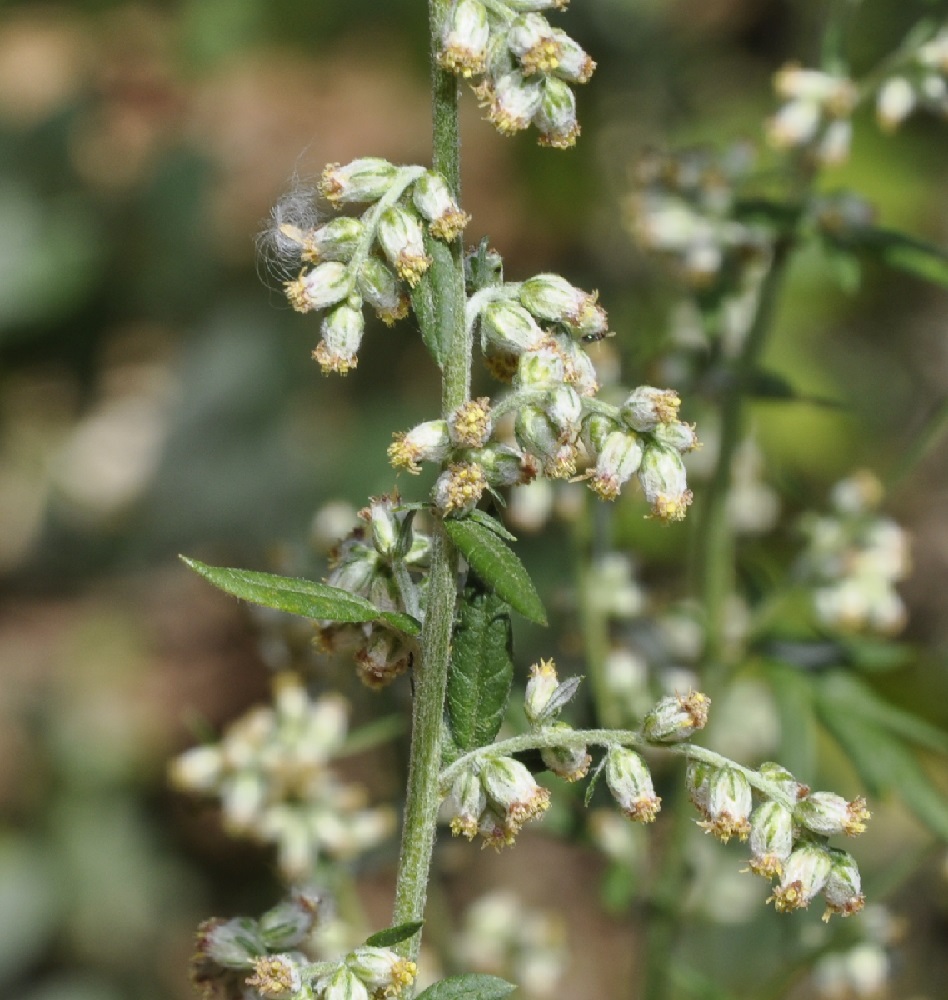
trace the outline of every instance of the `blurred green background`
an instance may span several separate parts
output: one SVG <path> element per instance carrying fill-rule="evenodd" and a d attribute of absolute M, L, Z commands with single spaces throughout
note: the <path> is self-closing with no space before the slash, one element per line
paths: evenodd
<path fill-rule="evenodd" d="M 318 338 L 314 319 L 293 314 L 258 258 L 255 241 L 273 203 L 295 177 L 312 178 L 325 163 L 372 153 L 405 163 L 428 161 L 426 10 L 421 0 L 201 0 L 150 4 L 102 2 L 5 3 L 0 12 L 0 805 L 0 996 L 18 1000 L 113 1000 L 185 997 L 193 925 L 207 915 L 269 905 L 278 891 L 266 855 L 223 839 L 210 816 L 184 808 L 165 791 L 165 762 L 194 739 L 194 718 L 215 729 L 266 693 L 266 670 L 249 616 L 182 569 L 175 554 L 258 568 L 300 568 L 314 511 L 335 496 L 356 504 L 393 487 L 384 453 L 392 432 L 434 415 L 439 400 L 435 369 L 408 326 L 369 328 L 357 371 L 346 379 L 323 379 L 308 357 Z M 666 336 L 672 291 L 666 275 L 634 250 L 617 213 L 636 150 L 754 136 L 773 107 L 769 78 L 790 57 L 813 63 L 827 3 L 755 0 L 575 0 L 563 25 L 596 57 L 600 70 L 578 96 L 584 137 L 565 155 L 496 135 L 464 94 L 463 185 L 472 243 L 488 234 L 513 280 L 551 269 L 602 293 L 631 384 L 645 380 Z M 791 511 L 821 504 L 827 485 L 859 465 L 890 469 L 948 387 L 948 299 L 912 277 L 869 268 L 858 296 L 838 290 L 826 261 L 813 254 L 796 265 L 767 362 L 806 391 L 842 400 L 839 411 L 771 402 L 754 412 L 758 434 Z M 948 128 L 930 118 L 914 121 L 895 137 L 882 137 L 868 117 L 858 120 L 852 161 L 827 173 L 826 189 L 853 186 L 877 203 L 880 222 L 948 246 Z M 903 591 L 912 609 L 911 637 L 929 649 L 925 667 L 900 677 L 901 700 L 945 726 L 948 451 L 939 445 L 890 505 L 916 537 L 916 574 Z M 849 46 L 856 71 L 872 65 L 932 3 L 865 0 Z M 948 922 L 948 883 L 937 865 L 923 904 L 926 955 Z M 660 558 L 681 549 L 672 534 L 650 527 L 644 545 Z M 572 977 L 569 991 L 590 997 Z"/>

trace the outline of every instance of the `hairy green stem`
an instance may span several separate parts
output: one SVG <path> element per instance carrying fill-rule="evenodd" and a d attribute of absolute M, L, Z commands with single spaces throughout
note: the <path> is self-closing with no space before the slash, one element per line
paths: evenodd
<path fill-rule="evenodd" d="M 433 533 L 427 604 L 420 642 L 421 654 L 415 666 L 411 748 L 393 918 L 394 924 L 423 919 L 436 832 L 443 713 L 456 600 L 457 555 L 439 524 Z M 438 303 L 437 313 L 446 327 L 440 331 L 440 342 L 445 345 L 442 391 L 443 416 L 447 415 L 470 397 L 471 344 L 464 323 L 465 295 L 461 239 L 452 244 L 450 257 L 436 261 L 434 267 L 441 269 L 433 286 L 449 301 Z M 433 167 L 445 177 L 457 199 L 459 195 L 460 161 L 457 79 L 439 69 L 435 58 L 440 38 L 440 26 L 450 5 L 449 0 L 430 0 L 433 125 Z M 419 933 L 397 947 L 402 956 L 416 960 L 422 937 Z"/>

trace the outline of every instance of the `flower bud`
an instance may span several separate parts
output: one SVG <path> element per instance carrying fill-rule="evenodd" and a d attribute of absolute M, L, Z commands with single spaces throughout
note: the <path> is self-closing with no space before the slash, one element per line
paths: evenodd
<path fill-rule="evenodd" d="M 400 278 L 404 280 L 412 287 L 416 286 L 431 264 L 431 258 L 426 255 L 424 248 L 424 239 L 422 227 L 417 217 L 412 213 L 398 204 L 387 209 L 380 217 L 377 233 L 379 244 Z"/>
<path fill-rule="evenodd" d="M 467 453 L 468 459 L 481 467 L 489 485 L 495 489 L 513 486 L 522 486 L 534 482 L 538 472 L 537 463 L 533 456 L 513 446 L 501 445 L 494 443 Z"/>
<path fill-rule="evenodd" d="M 575 95 L 568 84 L 554 77 L 547 77 L 544 81 L 541 101 L 532 119 L 539 132 L 538 144 L 549 147 L 563 149 L 574 146 L 580 133 L 580 127 L 577 119 Z"/>
<path fill-rule="evenodd" d="M 456 447 L 471 448 L 479 448 L 486 444 L 490 436 L 492 429 L 489 397 L 479 397 L 463 404 L 450 414 L 447 422 L 450 439 Z"/>
<path fill-rule="evenodd" d="M 412 474 L 419 474 L 421 470 L 420 462 L 442 462 L 450 452 L 451 443 L 447 420 L 432 420 L 418 425 L 408 432 L 398 432 L 393 435 L 394 440 L 388 449 L 388 459 L 395 469 L 404 469 Z"/>
<path fill-rule="evenodd" d="M 429 231 L 435 238 L 450 242 L 458 237 L 470 220 L 470 216 L 461 210 L 457 204 L 447 184 L 440 174 L 428 170 L 415 182 L 412 189 L 412 201 L 419 212 L 429 223 Z"/>
<path fill-rule="evenodd" d="M 369 689 L 378 690 L 386 686 L 407 670 L 412 658 L 412 651 L 400 634 L 386 628 L 375 626 L 364 644 L 356 653 L 354 657 L 360 679 Z"/>
<path fill-rule="evenodd" d="M 566 361 L 560 348 L 550 338 L 535 349 L 525 351 L 520 357 L 514 382 L 516 388 L 533 388 L 560 385 L 566 381 L 567 371 Z"/>
<path fill-rule="evenodd" d="M 634 475 L 638 472 L 644 453 L 644 449 L 640 438 L 636 434 L 622 430 L 615 430 L 606 436 L 596 457 L 595 471 L 589 481 L 590 488 L 604 500 L 613 500 L 618 496 L 622 486 Z"/>
<path fill-rule="evenodd" d="M 745 775 L 734 767 L 714 768 L 708 780 L 706 807 L 704 811 L 707 819 L 697 824 L 726 844 L 732 836 L 737 836 L 742 841 L 747 839 L 751 828 L 749 819 L 752 807 L 752 796 L 751 787 Z"/>
<path fill-rule="evenodd" d="M 366 986 L 356 974 L 343 965 L 336 970 L 327 978 L 316 983 L 314 992 L 323 1000 L 369 1000 L 369 992 Z"/>
<path fill-rule="evenodd" d="M 293 889 L 290 897 L 264 913 L 259 922 L 260 930 L 267 949 L 272 950 L 298 947 L 305 941 L 316 923 L 320 899 L 316 894 L 304 889 Z"/>
<path fill-rule="evenodd" d="M 779 885 L 775 887 L 769 901 L 773 900 L 777 912 L 788 912 L 809 906 L 810 901 L 824 888 L 831 869 L 831 855 L 828 849 L 820 845 L 812 843 L 803 843 L 792 852 L 784 867 Z"/>
<path fill-rule="evenodd" d="M 573 782 L 582 779 L 587 774 L 591 761 L 591 757 L 584 746 L 576 747 L 555 746 L 542 748 L 540 752 L 541 758 L 548 769 L 557 776 L 569 782 Z M 564 723 L 556 723 L 545 728 L 543 732 L 551 732 L 558 729 L 567 732 L 573 728 Z"/>
<path fill-rule="evenodd" d="M 480 103 L 488 109 L 487 119 L 504 135 L 510 135 L 527 128 L 539 109 L 544 96 L 542 83 L 535 79 L 528 79 L 521 73 L 515 71 L 504 75 L 493 81 L 486 81 L 475 90 Z"/>
<path fill-rule="evenodd" d="M 916 104 L 917 98 L 912 84 L 905 77 L 891 77 L 878 90 L 876 110 L 878 119 L 882 128 L 890 131 L 896 129 L 912 112 Z"/>
<path fill-rule="evenodd" d="M 358 365 L 357 354 L 364 331 L 364 317 L 361 309 L 354 309 L 347 305 L 341 305 L 326 315 L 321 325 L 322 338 L 313 353 L 313 357 L 319 364 L 323 373 L 334 373 L 345 374 Z"/>
<path fill-rule="evenodd" d="M 709 793 L 711 779 L 717 768 L 706 762 L 692 759 L 688 761 L 686 772 L 686 786 L 691 803 L 704 815 L 708 814 Z"/>
<path fill-rule="evenodd" d="M 649 742 L 662 744 L 682 742 L 704 727 L 707 722 L 710 699 L 701 692 L 692 691 L 685 695 L 670 695 L 663 698 L 648 712 L 643 721 L 643 734 Z"/>
<path fill-rule="evenodd" d="M 347 202 L 368 203 L 376 201 L 385 194 L 398 175 L 398 168 L 384 159 L 372 157 L 366 157 L 355 160 L 344 166 L 337 164 L 329 164 L 324 169 L 319 187 L 321 193 L 334 205 Z"/>
<path fill-rule="evenodd" d="M 436 509 L 443 518 L 451 514 L 465 515 L 475 508 L 488 485 L 484 470 L 477 463 L 468 462 L 452 463 L 438 478 L 432 492 L 433 501 Z"/>
<path fill-rule="evenodd" d="M 827 908 L 822 918 L 826 923 L 834 913 L 847 917 L 862 910 L 865 903 L 865 898 L 861 890 L 861 878 L 858 867 L 852 856 L 846 852 L 836 849 L 830 849 L 831 865 L 823 890 Z"/>
<path fill-rule="evenodd" d="M 552 34 L 558 46 L 559 54 L 558 64 L 553 72 L 558 78 L 572 84 L 585 84 L 590 80 L 596 68 L 596 63 L 577 42 L 560 29 L 554 29 Z"/>
<path fill-rule="evenodd" d="M 831 836 L 842 833 L 853 836 L 863 833 L 870 815 L 864 798 L 858 797 L 850 802 L 838 794 L 824 791 L 817 791 L 811 793 L 798 803 L 794 811 L 794 817 L 797 822 L 808 829 L 823 836 Z"/>
<path fill-rule="evenodd" d="M 519 355 L 525 351 L 533 351 L 540 347 L 545 338 L 545 334 L 527 310 L 517 303 L 497 298 L 488 303 L 481 313 L 481 331 L 484 342 L 505 351 L 509 351 Z"/>
<path fill-rule="evenodd" d="M 493 806 L 503 817 L 506 829 L 510 836 L 515 836 L 526 822 L 540 816 L 550 805 L 550 796 L 547 790 L 539 786 L 528 769 L 516 759 L 509 757 L 500 757 L 487 760 L 482 771 L 482 779 L 488 798 Z"/>
<path fill-rule="evenodd" d="M 554 661 L 541 659 L 538 663 L 532 665 L 530 669 L 530 676 L 526 686 L 524 709 L 528 721 L 533 724 L 543 720 L 546 707 L 560 685 Z"/>
<path fill-rule="evenodd" d="M 605 414 L 593 412 L 584 417 L 582 433 L 584 442 L 589 452 L 594 455 L 598 454 L 603 448 L 610 433 L 622 429 L 617 421 Z"/>
<path fill-rule="evenodd" d="M 564 324 L 580 336 L 600 335 L 605 333 L 608 325 L 605 311 L 597 303 L 596 293 L 586 293 L 556 274 L 540 274 L 526 281 L 520 287 L 519 296 L 521 303 L 537 318 Z"/>
<path fill-rule="evenodd" d="M 785 864 L 790 856 L 793 844 L 793 815 L 787 808 L 779 803 L 769 800 L 757 807 L 751 815 L 749 844 L 751 852 L 750 869 L 756 874 L 769 878 L 781 875 Z"/>
<path fill-rule="evenodd" d="M 357 278 L 357 287 L 359 292 L 386 325 L 390 326 L 408 314 L 408 299 L 399 287 L 396 277 L 382 261 L 374 257 L 369 257 L 362 263 Z"/>
<path fill-rule="evenodd" d="M 346 266 L 339 261 L 327 261 L 302 274 L 297 278 L 285 284 L 286 295 L 293 309 L 302 313 L 326 308 L 336 304 L 349 297 L 352 289 L 352 282 Z"/>
<path fill-rule="evenodd" d="M 646 448 L 638 472 L 638 477 L 646 499 L 652 506 L 653 515 L 664 521 L 683 520 L 692 499 L 692 493 L 687 487 L 686 472 L 680 456 L 678 452 L 654 443 Z"/>
<path fill-rule="evenodd" d="M 227 968 L 239 969 L 251 967 L 255 960 L 266 952 L 266 948 L 255 920 L 245 917 L 240 917 L 225 921 L 214 919 L 205 921 L 199 926 L 197 934 L 197 952 L 201 955 L 205 955 L 218 965 Z"/>
<path fill-rule="evenodd" d="M 789 101 L 780 107 L 777 111 L 766 123 L 767 137 L 772 146 L 778 149 L 794 148 L 810 142 L 816 135 L 822 120 L 822 112 L 819 104 L 809 99 Z"/>
<path fill-rule="evenodd" d="M 478 831 L 481 817 L 487 805 L 487 798 L 479 775 L 469 770 L 465 770 L 455 780 L 451 788 L 446 806 L 447 812 L 451 815 L 450 826 L 453 836 L 464 835 L 470 842 Z"/>
<path fill-rule="evenodd" d="M 649 386 L 638 386 L 627 398 L 620 408 L 620 417 L 634 430 L 640 432 L 653 432 L 659 424 L 676 421 L 681 401 L 675 390 L 664 390 Z"/>
<path fill-rule="evenodd" d="M 401 957 L 391 949 L 364 945 L 346 957 L 346 965 L 366 986 L 371 992 L 390 997 L 396 997 L 406 987 L 412 984 L 417 972 L 415 963 Z"/>
<path fill-rule="evenodd" d="M 551 478 L 568 478 L 575 474 L 577 453 L 576 445 L 559 431 L 543 409 L 533 406 L 526 406 L 518 412 L 515 427 L 515 434 L 519 445 L 538 459 L 545 475 Z"/>
<path fill-rule="evenodd" d="M 379 499 L 373 499 L 366 512 L 370 523 L 373 544 L 375 548 L 383 557 L 391 558 L 395 553 L 401 541 L 403 545 L 401 537 L 402 525 L 399 517 L 392 508 L 392 502 L 387 496 Z"/>
<path fill-rule="evenodd" d="M 642 757 L 633 750 L 622 747 L 611 747 L 606 756 L 605 775 L 608 786 L 620 808 L 633 821 L 647 823 L 654 820 L 660 808 L 661 799 L 655 795 L 650 772 Z"/>
<path fill-rule="evenodd" d="M 666 447 L 671 448 L 681 453 L 690 452 L 700 447 L 694 424 L 688 424 L 675 420 L 669 422 L 659 423 L 652 432 L 655 440 Z"/>
<path fill-rule="evenodd" d="M 778 763 L 767 761 L 759 765 L 758 772 L 762 777 L 776 785 L 794 800 L 800 799 L 809 794 L 810 790 L 808 786 L 799 782 L 791 772 Z"/>
<path fill-rule="evenodd" d="M 506 38 L 507 46 L 520 63 L 524 76 L 530 76 L 536 73 L 549 73 L 559 65 L 559 46 L 553 35 L 553 29 L 547 20 L 540 13 L 527 13 L 513 21 Z"/>
<path fill-rule="evenodd" d="M 490 34 L 490 28 L 486 8 L 476 0 L 458 0 L 447 17 L 441 35 L 441 46 L 436 59 L 442 68 L 461 77 L 468 78 L 485 70 Z"/>
<path fill-rule="evenodd" d="M 169 778 L 172 786 L 182 791 L 197 792 L 206 792 L 215 789 L 223 771 L 224 763 L 219 748 L 212 746 L 198 746 L 185 751 L 172 761 L 169 767 Z"/>
<path fill-rule="evenodd" d="M 345 262 L 351 259 L 353 253 L 364 234 L 365 228 L 361 220 L 348 216 L 338 216 L 308 234 L 305 240 L 303 258 L 314 263 L 322 261 L 340 261 Z"/>
<path fill-rule="evenodd" d="M 262 1000 L 291 1000 L 302 988 L 302 975 L 298 963 L 290 956 L 286 954 L 262 956 L 255 962 L 253 975 L 246 980 L 246 984 L 256 990 Z"/>
<path fill-rule="evenodd" d="M 575 441 L 580 434 L 583 410 L 582 400 L 576 390 L 567 385 L 559 385 L 549 389 L 544 406 L 545 411 L 552 423 L 560 432 L 563 437 Z"/>

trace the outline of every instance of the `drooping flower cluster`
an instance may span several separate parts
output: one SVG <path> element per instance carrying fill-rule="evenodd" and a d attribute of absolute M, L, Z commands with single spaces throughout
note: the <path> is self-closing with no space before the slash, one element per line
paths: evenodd
<path fill-rule="evenodd" d="M 574 145 L 580 131 L 572 86 L 589 81 L 596 63 L 567 33 L 551 26 L 541 11 L 566 7 L 568 0 L 454 0 L 442 28 L 438 62 L 442 68 L 470 82 L 491 123 L 503 134 L 512 134 L 533 125 L 539 130 L 539 144 L 563 149 Z"/>
<path fill-rule="evenodd" d="M 878 119 L 882 127 L 888 130 L 895 129 L 916 110 L 927 110 L 944 116 L 948 114 L 948 25 L 943 25 L 934 36 L 921 43 L 895 74 L 888 76 L 878 89 L 876 97 L 876 110 Z"/>
<path fill-rule="evenodd" d="M 330 571 L 326 579 L 327 584 L 368 600 L 381 611 L 403 612 L 419 619 L 425 600 L 430 539 L 413 527 L 413 513 L 399 509 L 398 497 L 383 496 L 375 499 L 358 514 L 366 525 L 357 527 L 330 552 Z M 316 646 L 326 653 L 352 652 L 361 680 L 371 688 L 384 687 L 410 666 L 414 650 L 413 643 L 405 634 L 382 622 L 351 623 L 328 621 L 318 624 Z"/>
<path fill-rule="evenodd" d="M 396 997 L 415 980 L 416 964 L 401 957 L 391 949 L 368 945 L 359 946 L 339 960 L 313 963 L 307 955 L 308 939 L 316 923 L 316 898 L 298 892 L 287 901 L 267 912 L 258 921 L 247 917 L 207 921 L 199 927 L 196 953 L 192 961 L 192 981 L 205 997 L 240 997 L 250 1000 L 379 1000 Z"/>
<path fill-rule="evenodd" d="M 467 308 L 468 328 L 479 335 L 485 361 L 491 373 L 511 383 L 511 390 L 491 412 L 487 398 L 471 401 L 446 420 L 428 421 L 396 436 L 388 454 L 393 466 L 417 474 L 422 462 L 449 463 L 434 488 L 434 506 L 443 515 L 468 513 L 487 489 L 527 484 L 539 473 L 554 480 L 574 477 L 581 462 L 593 466 L 584 477 L 600 498 L 614 500 L 624 484 L 636 475 L 655 516 L 666 521 L 682 519 L 691 500 L 681 455 L 699 446 L 693 426 L 677 420 L 680 399 L 674 391 L 645 386 L 635 389 L 619 407 L 597 400 L 596 372 L 582 344 L 608 335 L 607 317 L 594 295 L 582 291 L 557 275 L 543 274 L 520 283 L 489 284 L 471 294 Z M 496 430 L 497 414 L 514 414 L 514 446 L 489 438 Z M 474 432 L 462 437 L 459 428 L 471 428 Z"/>
<path fill-rule="evenodd" d="M 803 520 L 801 526 L 808 544 L 799 561 L 799 572 L 811 592 L 814 611 L 821 624 L 829 629 L 846 632 L 863 630 L 883 634 L 895 634 L 905 625 L 907 611 L 894 585 L 906 576 L 909 568 L 909 548 L 907 535 L 893 520 L 875 513 L 882 498 L 882 486 L 870 472 L 860 472 L 836 484 L 831 494 L 832 513 L 825 515 L 809 514 Z"/>
<path fill-rule="evenodd" d="M 725 843 L 732 837 L 748 841 L 751 851 L 750 870 L 764 877 L 778 880 L 770 897 L 779 913 L 807 907 L 814 897 L 822 892 L 826 903 L 825 921 L 834 913 L 848 916 L 861 910 L 864 904 L 858 867 L 850 854 L 827 844 L 828 838 L 842 834 L 854 836 L 864 832 L 869 813 L 862 797 L 849 801 L 832 792 L 811 792 L 780 765 L 770 762 L 761 765 L 758 772 L 780 795 L 754 805 L 754 793 L 746 772 L 735 766 L 717 766 L 693 759 L 688 765 L 687 782 L 690 798 L 704 819 L 698 825 Z"/>
<path fill-rule="evenodd" d="M 340 782 L 330 766 L 346 735 L 347 707 L 342 697 L 329 695 L 311 701 L 298 677 L 284 673 L 275 679 L 273 707 L 257 707 L 228 727 L 219 743 L 191 748 L 170 763 L 171 782 L 181 790 L 217 797 L 221 801 L 224 823 L 229 832 L 276 845 L 279 870 L 289 882 L 306 878 L 322 854 L 345 860 L 381 843 L 395 828 L 395 815 L 389 807 L 367 807 L 363 788 Z"/>
<path fill-rule="evenodd" d="M 305 193 L 293 192 L 275 206 L 269 240 L 283 266 L 300 261 L 304 269 L 284 285 L 287 297 L 294 310 L 325 312 L 321 328 L 322 338 L 312 355 L 324 371 L 344 374 L 355 367 L 364 329 L 363 305 L 369 305 L 387 326 L 408 315 L 408 290 L 416 286 L 432 262 L 425 249 L 425 231 L 435 239 L 452 242 L 466 226 L 469 217 L 461 211 L 441 175 L 417 166 L 397 166 L 381 158 L 365 157 L 343 166 L 332 164 L 324 169 L 318 191 L 336 208 L 352 204 L 369 205 L 359 217 L 339 215 L 319 225 L 314 200 Z"/>

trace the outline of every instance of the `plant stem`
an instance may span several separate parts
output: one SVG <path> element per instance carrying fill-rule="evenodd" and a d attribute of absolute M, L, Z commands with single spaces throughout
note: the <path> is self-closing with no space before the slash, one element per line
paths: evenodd
<path fill-rule="evenodd" d="M 436 830 L 441 756 L 442 721 L 456 602 L 457 556 L 439 523 L 434 529 L 427 602 L 421 637 L 421 655 L 415 667 L 412 732 L 404 818 L 396 887 L 393 924 L 423 919 Z M 437 303 L 436 313 L 445 326 L 440 332 L 440 342 L 445 345 L 442 391 L 442 415 L 446 416 L 469 398 L 471 346 L 464 322 L 465 293 L 461 239 L 452 244 L 450 256 L 439 259 L 432 265 L 442 271 L 431 284 L 444 301 Z M 446 179 L 457 199 L 459 195 L 460 159 L 457 79 L 439 69 L 435 57 L 440 38 L 440 26 L 450 5 L 449 0 L 430 0 L 433 125 L 433 165 Z M 417 959 L 421 935 L 417 934 L 397 947 L 407 959 Z"/>

